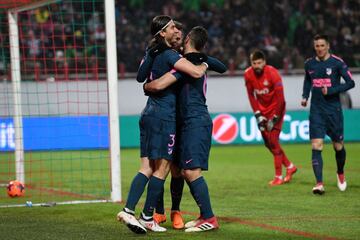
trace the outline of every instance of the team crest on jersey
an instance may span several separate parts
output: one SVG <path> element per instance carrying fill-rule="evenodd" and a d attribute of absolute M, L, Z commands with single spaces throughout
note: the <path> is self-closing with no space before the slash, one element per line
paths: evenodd
<path fill-rule="evenodd" d="M 326 68 L 326 73 L 327 75 L 331 75 L 332 71 L 332 69 L 330 68 Z"/>
<path fill-rule="evenodd" d="M 268 80 L 265 79 L 263 83 L 264 86 L 268 86 L 269 84 Z"/>

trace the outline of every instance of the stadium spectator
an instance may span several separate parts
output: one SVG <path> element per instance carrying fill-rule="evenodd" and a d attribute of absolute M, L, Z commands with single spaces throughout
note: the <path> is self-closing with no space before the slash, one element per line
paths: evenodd
<path fill-rule="evenodd" d="M 283 0 L 268 1 L 252 0 L 202 0 L 180 1 L 158 0 L 154 1 L 134 0 L 121 1 L 116 0 L 116 7 L 117 39 L 119 64 L 125 66 L 125 72 L 136 72 L 136 67 L 141 60 L 143 52 L 146 47 L 144 43 L 152 38 L 145 30 L 148 22 L 156 15 L 160 13 L 168 13 L 189 28 L 200 25 L 208 29 L 211 36 L 207 46 L 207 53 L 229 64 L 233 62 L 237 56 L 236 49 L 242 47 L 246 52 L 247 57 L 254 48 L 263 50 L 268 56 L 267 61 L 277 68 L 288 68 L 288 70 L 301 67 L 301 64 L 293 64 L 292 53 L 299 58 L 306 59 L 314 53 L 306 46 L 316 31 L 328 34 L 333 39 L 331 43 L 333 49 L 352 67 L 360 67 L 360 53 L 355 49 L 360 49 L 359 27 L 360 23 L 360 3 L 356 0 L 293 1 Z M 33 11 L 24 12 L 20 16 L 20 24 L 25 34 L 29 27 L 33 29 L 36 39 L 40 39 L 41 32 L 48 34 L 56 30 L 56 35 L 52 34 L 54 38 L 53 46 L 46 49 L 54 55 L 54 49 L 64 48 L 64 43 L 56 39 L 62 34 L 66 34 L 66 41 L 72 40 L 78 30 L 82 32 L 82 41 L 86 44 L 94 36 L 101 41 L 95 43 L 101 48 L 106 48 L 103 40 L 104 32 L 103 1 L 95 1 L 93 5 L 75 1 L 65 1 Z M 0 31 L 7 37 L 7 22 L 1 19 Z M 105 50 L 98 51 L 97 60 L 105 59 Z M 45 62 L 40 57 L 34 60 L 44 68 Z M 235 70 L 243 70 L 243 65 L 235 64 Z M 64 27 L 59 31 L 57 24 Z M 47 69 L 47 71 L 54 71 L 57 69 Z M 283 48 L 286 43 L 289 48 Z M 76 66 L 69 66 L 71 70 Z M 98 70 L 105 71 L 105 67 Z M 75 14 L 81 12 L 85 14 Z"/>
<path fill-rule="evenodd" d="M 312 145 L 312 165 L 316 180 L 316 184 L 312 190 L 314 194 L 322 194 L 325 192 L 322 173 L 323 169 L 323 161 L 322 157 L 323 141 L 326 134 L 331 138 L 335 152 L 335 157 L 337 165 L 337 184 L 340 191 L 345 191 L 347 186 L 344 173 L 344 168 L 346 157 L 346 152 L 344 146 L 344 136 L 343 117 L 339 94 L 348 90 L 354 87 L 355 83 L 349 70 L 345 62 L 337 56 L 329 53 L 330 46 L 328 35 L 316 35 L 313 40 L 314 48 L 316 55 L 305 62 L 305 75 L 301 105 L 306 107 L 311 90 L 311 101 L 309 121 L 310 121 L 310 137 Z M 343 85 L 340 81 L 341 77 L 346 81 Z"/>
<path fill-rule="evenodd" d="M 283 118 L 285 114 L 285 102 L 283 90 L 282 80 L 277 70 L 273 67 L 266 64 L 265 55 L 262 51 L 256 50 L 250 54 L 251 67 L 247 68 L 245 71 L 244 77 L 247 91 L 250 103 L 257 121 L 257 123 L 266 147 L 267 147 L 272 154 L 274 159 L 275 177 L 269 183 L 270 186 L 275 186 L 290 182 L 294 173 L 296 173 L 297 169 L 293 163 L 289 161 L 279 142 L 279 138 L 283 122 Z M 284 180 L 282 174 L 282 164 L 287 168 Z"/>
<path fill-rule="evenodd" d="M 236 69 L 245 70 L 249 65 L 245 49 L 242 47 L 238 47 L 236 50 L 236 55 L 234 59 L 234 65 Z"/>

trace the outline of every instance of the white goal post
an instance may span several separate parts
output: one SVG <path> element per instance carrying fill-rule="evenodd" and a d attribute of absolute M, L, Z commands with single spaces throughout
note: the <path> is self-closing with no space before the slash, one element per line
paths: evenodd
<path fill-rule="evenodd" d="M 112 186 L 111 197 L 112 201 L 121 201 L 121 192 L 120 149 L 120 137 L 118 105 L 118 83 L 117 60 L 116 48 L 115 13 L 115 4 L 114 0 L 105 0 L 105 16 L 106 38 L 107 66 L 108 95 L 109 99 L 109 121 L 110 143 L 111 165 L 111 176 Z"/>

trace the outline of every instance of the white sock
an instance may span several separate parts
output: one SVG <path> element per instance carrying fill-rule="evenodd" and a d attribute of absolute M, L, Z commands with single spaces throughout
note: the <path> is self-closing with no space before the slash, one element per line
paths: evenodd
<path fill-rule="evenodd" d="M 135 211 L 129 209 L 125 207 L 124 210 L 125 212 L 130 214 L 133 215 L 135 214 Z"/>
<path fill-rule="evenodd" d="M 146 221 L 152 220 L 152 216 L 147 216 L 142 212 L 141 214 L 141 218 L 145 220 Z"/>

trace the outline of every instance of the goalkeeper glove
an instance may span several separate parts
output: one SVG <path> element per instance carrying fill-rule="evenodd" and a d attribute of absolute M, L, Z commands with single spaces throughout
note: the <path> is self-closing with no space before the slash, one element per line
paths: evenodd
<path fill-rule="evenodd" d="M 156 44 L 149 49 L 148 48 L 148 53 L 150 57 L 154 58 L 163 52 L 168 49 L 170 49 L 170 47 L 165 44 L 166 43 L 161 42 L 157 44 Z"/>
<path fill-rule="evenodd" d="M 260 111 L 256 111 L 255 114 L 256 119 L 258 127 L 260 131 L 264 131 L 266 126 L 266 121 L 267 121 L 266 117 L 262 116 Z"/>
<path fill-rule="evenodd" d="M 270 119 L 267 123 L 267 130 L 270 131 L 271 131 L 276 124 L 279 120 L 280 118 L 276 115 L 274 115 L 272 119 Z"/>

